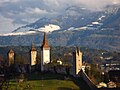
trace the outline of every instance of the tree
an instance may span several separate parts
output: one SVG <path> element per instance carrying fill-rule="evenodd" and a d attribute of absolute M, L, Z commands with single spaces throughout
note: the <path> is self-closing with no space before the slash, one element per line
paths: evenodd
<path fill-rule="evenodd" d="M 90 75 L 90 73 L 89 68 L 85 67 L 85 72 L 89 77 Z"/>
<path fill-rule="evenodd" d="M 0 61 L 3 61 L 3 55 L 0 54 Z"/>
<path fill-rule="evenodd" d="M 22 53 L 20 64 L 25 64 L 25 59 L 23 54 Z"/>
<path fill-rule="evenodd" d="M 2 66 L 3 62 L 3 57 L 4 56 L 0 55 L 0 68 Z"/>
<path fill-rule="evenodd" d="M 20 61 L 21 59 L 19 54 L 16 54 L 15 57 L 15 64 L 20 64 Z"/>
<path fill-rule="evenodd" d="M 70 75 L 70 68 L 71 66 L 69 64 L 65 66 L 66 71 L 67 75 Z"/>
<path fill-rule="evenodd" d="M 96 67 L 96 66 L 92 60 L 91 64 L 90 77 L 93 78 L 98 82 L 99 82 L 101 78 L 100 79 L 101 74 L 100 73 Z"/>

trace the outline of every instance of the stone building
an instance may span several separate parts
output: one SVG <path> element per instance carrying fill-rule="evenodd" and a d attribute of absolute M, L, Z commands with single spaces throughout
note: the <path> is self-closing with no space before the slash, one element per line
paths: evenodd
<path fill-rule="evenodd" d="M 44 71 L 44 66 L 49 63 L 50 63 L 50 49 L 46 35 L 45 31 L 44 33 L 44 36 L 43 43 L 41 47 L 41 71 Z"/>
<path fill-rule="evenodd" d="M 31 51 L 29 52 L 31 52 L 30 59 L 30 64 L 31 66 L 36 65 L 37 60 L 36 62 L 37 54 L 37 52 L 34 46 L 34 43 L 32 43 Z"/>
<path fill-rule="evenodd" d="M 8 53 L 8 65 L 11 66 L 9 65 L 14 64 L 15 60 L 14 62 L 14 52 L 11 48 L 10 51 Z"/>
<path fill-rule="evenodd" d="M 74 53 L 73 51 L 73 75 L 77 75 L 80 71 L 82 68 L 82 53 L 78 47 L 75 51 Z"/>

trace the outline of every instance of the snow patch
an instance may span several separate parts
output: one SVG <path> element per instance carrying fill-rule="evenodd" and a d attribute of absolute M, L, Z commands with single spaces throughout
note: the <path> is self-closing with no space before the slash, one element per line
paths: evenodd
<path fill-rule="evenodd" d="M 101 16 L 101 17 L 97 19 L 101 21 L 101 20 L 106 16 Z"/>
<path fill-rule="evenodd" d="M 85 30 L 89 27 L 83 26 L 85 27 L 81 27 L 78 29 L 82 30 Z"/>
<path fill-rule="evenodd" d="M 0 36 L 12 36 L 21 35 L 25 35 L 37 33 L 36 31 L 29 31 L 27 32 L 20 32 L 10 33 L 4 34 L 0 34 Z"/>
<path fill-rule="evenodd" d="M 92 24 L 99 24 L 99 22 L 92 22 Z"/>
<path fill-rule="evenodd" d="M 45 25 L 45 26 L 38 29 L 37 30 L 42 32 L 46 32 L 47 33 L 55 31 L 60 29 L 60 26 L 51 24 L 47 25 Z"/>
<path fill-rule="evenodd" d="M 67 29 L 69 30 L 74 30 L 75 28 L 74 27 L 70 27 L 70 28 Z"/>
<path fill-rule="evenodd" d="M 31 30 L 36 31 L 46 32 L 47 33 L 52 32 L 56 30 L 59 30 L 61 28 L 57 25 L 49 24 L 47 25 L 43 26 L 45 27 L 41 27 L 37 29 L 36 29 L 32 27 L 23 27 L 19 28 L 16 32 L 15 30 L 14 33 L 25 32 L 25 33 L 29 31 L 33 31 Z"/>

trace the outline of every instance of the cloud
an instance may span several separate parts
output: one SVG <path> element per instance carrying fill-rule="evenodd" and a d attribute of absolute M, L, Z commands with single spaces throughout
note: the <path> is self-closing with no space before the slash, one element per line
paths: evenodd
<path fill-rule="evenodd" d="M 112 4 L 120 4 L 120 0 L 0 0 L 0 17 L 1 19 L 0 19 L 0 22 L 1 22 L 0 27 L 2 27 L 2 28 L 0 28 L 0 31 L 4 29 L 2 29 L 4 25 L 3 24 L 7 23 L 8 26 L 10 26 L 8 27 L 8 30 L 10 30 L 13 31 L 16 28 L 16 26 L 19 26 L 19 25 L 25 25 L 25 24 L 28 24 L 35 21 L 38 19 L 42 17 L 45 17 L 46 16 L 52 17 L 53 15 L 56 15 L 57 16 L 58 14 L 64 13 L 64 11 L 68 7 L 70 6 L 81 6 L 81 7 L 84 7 L 91 10 L 101 10 L 104 9 L 104 7 L 106 7 L 107 5 L 112 5 Z M 13 29 L 14 26 L 15 26 L 15 28 Z M 9 29 L 10 27 L 11 29 Z M 13 30 L 11 30 L 12 28 Z"/>
<path fill-rule="evenodd" d="M 79 3 L 80 3 L 84 5 L 86 7 L 94 10 L 97 9 L 104 9 L 104 7 L 108 6 L 106 5 L 119 4 L 120 2 L 120 0 L 77 0 L 79 5 Z M 115 4 L 115 2 L 116 2 L 116 3 Z"/>
<path fill-rule="evenodd" d="M 14 21 L 12 19 L 4 18 L 4 17 L 0 15 L 0 33 L 9 33 L 16 28 L 20 26 L 22 25 L 20 25 L 11 23 Z"/>
<path fill-rule="evenodd" d="M 47 10 L 38 8 L 37 7 L 35 8 L 28 8 L 24 11 L 27 13 L 34 14 L 48 14 Z"/>
<path fill-rule="evenodd" d="M 6 5 L 12 3 L 16 3 L 20 0 L 0 0 L 0 6 Z"/>
<path fill-rule="evenodd" d="M 8 3 L 11 2 L 9 3 L 20 1 L 18 0 L 0 0 L 0 3 Z"/>
<path fill-rule="evenodd" d="M 89 9 L 94 10 L 98 9 L 98 10 L 102 9 L 108 5 L 116 4 L 120 4 L 120 0 L 43 0 L 46 6 L 47 6 L 54 10 L 58 10 L 63 9 L 68 6 L 75 5 L 79 6 L 83 6 Z"/>

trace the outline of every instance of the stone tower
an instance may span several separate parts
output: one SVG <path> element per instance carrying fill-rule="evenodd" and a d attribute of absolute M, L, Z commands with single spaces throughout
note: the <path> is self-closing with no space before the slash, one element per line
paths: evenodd
<path fill-rule="evenodd" d="M 36 61 L 37 53 L 36 49 L 34 47 L 34 43 L 32 43 L 31 51 L 31 55 L 30 60 L 31 58 L 30 63 L 31 66 L 36 65 Z"/>
<path fill-rule="evenodd" d="M 41 47 L 41 71 L 44 71 L 44 65 L 49 63 L 50 61 L 50 49 L 46 35 L 45 31 L 44 33 L 44 36 L 43 43 Z"/>
<path fill-rule="evenodd" d="M 75 51 L 74 53 L 73 51 L 73 75 L 77 75 L 80 71 L 82 68 L 82 53 L 78 47 Z"/>
<path fill-rule="evenodd" d="M 10 51 L 8 53 L 8 62 L 9 66 L 12 64 L 14 64 L 14 52 L 11 48 Z"/>

